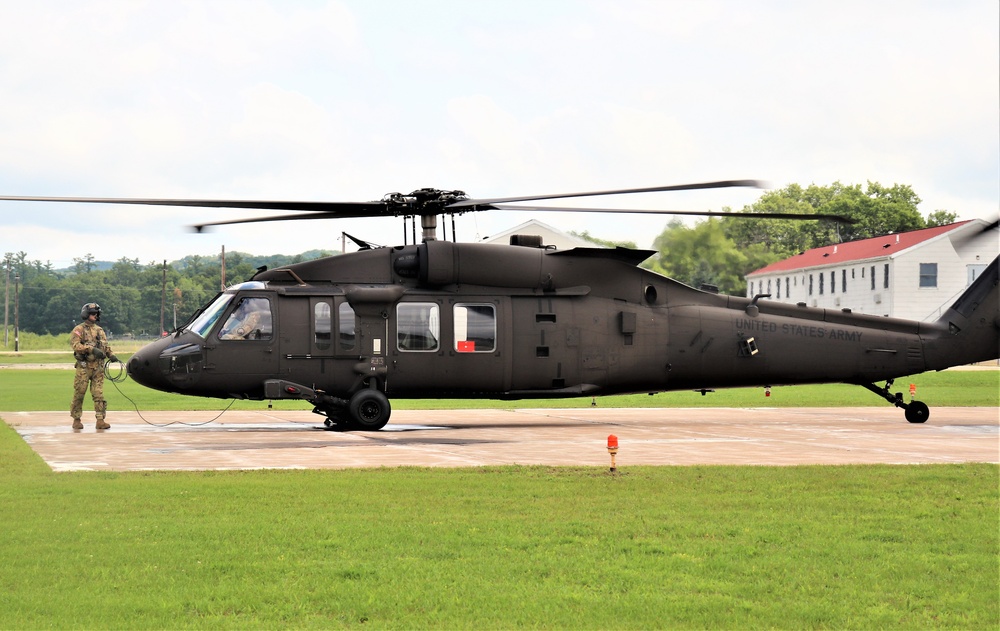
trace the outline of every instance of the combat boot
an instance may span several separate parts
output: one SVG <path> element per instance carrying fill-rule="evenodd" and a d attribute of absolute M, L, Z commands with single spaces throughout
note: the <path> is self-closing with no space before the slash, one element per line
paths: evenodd
<path fill-rule="evenodd" d="M 82 422 L 79 418 L 74 418 L 73 421 L 72 428 L 76 430 L 79 430 L 84 428 L 84 426 Z"/>
<path fill-rule="evenodd" d="M 98 419 L 96 425 L 96 429 L 100 430 L 109 429 L 111 426 L 103 419 Z"/>

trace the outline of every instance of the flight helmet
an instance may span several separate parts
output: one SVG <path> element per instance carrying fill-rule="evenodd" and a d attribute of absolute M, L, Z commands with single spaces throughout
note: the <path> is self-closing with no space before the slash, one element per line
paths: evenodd
<path fill-rule="evenodd" d="M 96 303 L 88 303 L 82 306 L 81 313 L 81 320 L 86 321 L 91 314 L 96 314 L 97 316 L 96 321 L 100 321 L 101 309 L 100 305 Z"/>

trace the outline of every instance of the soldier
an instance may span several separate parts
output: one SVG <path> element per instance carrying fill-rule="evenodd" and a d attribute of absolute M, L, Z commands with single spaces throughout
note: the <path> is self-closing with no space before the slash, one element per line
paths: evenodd
<path fill-rule="evenodd" d="M 74 394 L 71 407 L 71 414 L 73 421 L 72 429 L 83 429 L 81 418 L 83 400 L 89 384 L 94 405 L 97 429 L 101 430 L 111 428 L 105 420 L 107 406 L 103 396 L 104 370 L 103 364 L 105 357 L 113 361 L 119 361 L 108 343 L 104 330 L 96 323 L 100 320 L 101 308 L 96 302 L 83 305 L 81 312 L 82 323 L 72 330 L 70 342 L 74 352 L 76 372 L 74 382 Z"/>

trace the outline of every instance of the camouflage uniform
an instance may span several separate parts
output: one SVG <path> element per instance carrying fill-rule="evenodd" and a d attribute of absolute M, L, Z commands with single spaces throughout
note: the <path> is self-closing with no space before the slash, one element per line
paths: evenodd
<path fill-rule="evenodd" d="M 70 342 L 74 352 L 76 372 L 74 382 L 74 394 L 70 410 L 74 429 L 83 429 L 81 418 L 83 400 L 89 384 L 94 405 L 97 429 L 106 429 L 111 426 L 105 421 L 107 405 L 103 395 L 104 373 L 102 356 L 95 356 L 94 350 L 99 349 L 103 356 L 110 357 L 114 356 L 103 329 L 93 320 L 88 318 L 74 328 L 71 334 Z"/>

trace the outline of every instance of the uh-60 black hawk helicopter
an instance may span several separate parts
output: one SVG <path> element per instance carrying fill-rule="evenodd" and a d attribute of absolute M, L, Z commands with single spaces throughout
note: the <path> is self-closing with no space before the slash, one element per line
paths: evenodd
<path fill-rule="evenodd" d="M 744 298 L 696 289 L 637 266 L 655 252 L 622 248 L 551 249 L 530 236 L 512 238 L 511 246 L 436 240 L 437 216 L 483 210 L 641 212 L 738 216 L 730 213 L 546 207 L 524 204 L 545 199 L 759 185 L 743 180 L 638 189 L 473 200 L 460 191 L 421 189 L 407 195 L 392 193 L 379 201 L 355 203 L 272 201 L 62 198 L 1 198 L 22 200 L 114 203 L 300 211 L 283 216 L 206 223 L 194 227 L 259 221 L 396 216 L 422 221 L 423 242 L 393 247 L 363 248 L 357 252 L 257 272 L 249 281 L 227 288 L 172 334 L 142 348 L 128 362 L 128 374 L 140 384 L 160 390 L 204 397 L 306 400 L 333 427 L 378 431 L 390 420 L 390 398 L 547 398 L 714 388 L 840 382 L 861 385 L 904 410 L 907 421 L 920 424 L 929 417 L 928 405 L 889 392 L 895 378 L 999 357 L 1000 308 L 997 259 L 936 322 L 918 322 L 772 302 L 767 294 Z M 756 217 L 849 220 L 821 215 L 752 214 Z M 803 336 L 802 331 L 823 331 L 823 335 Z"/>

